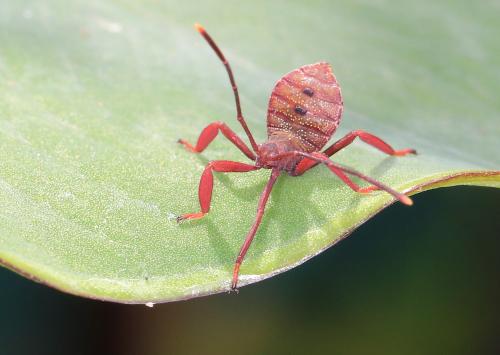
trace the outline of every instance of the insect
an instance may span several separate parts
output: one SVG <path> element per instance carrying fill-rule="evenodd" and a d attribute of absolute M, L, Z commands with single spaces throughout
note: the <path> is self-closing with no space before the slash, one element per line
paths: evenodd
<path fill-rule="evenodd" d="M 235 98 L 237 118 L 248 138 L 252 149 L 232 130 L 224 122 L 213 122 L 203 129 L 195 146 L 183 139 L 178 140 L 189 152 L 202 153 L 220 132 L 254 163 L 252 164 L 223 160 L 210 161 L 201 175 L 198 194 L 201 211 L 196 213 L 188 213 L 177 217 L 177 222 L 201 218 L 209 212 L 213 188 L 213 172 L 248 172 L 264 168 L 271 170 L 270 177 L 260 197 L 255 220 L 242 245 L 234 265 L 231 288 L 236 291 L 240 267 L 262 220 L 266 204 L 274 184 L 281 173 L 285 172 L 292 176 L 299 176 L 319 164 L 323 164 L 354 191 L 363 194 L 379 189 L 388 192 L 405 205 L 412 205 L 412 199 L 380 182 L 353 169 L 334 162 L 328 158 L 353 142 L 356 137 L 389 155 L 400 156 L 417 153 L 414 149 L 395 150 L 381 139 L 365 131 L 357 130 L 351 132 L 321 152 L 339 125 L 343 109 L 343 103 L 340 88 L 329 64 L 324 62 L 303 66 L 288 73 L 277 82 L 270 96 L 267 114 L 267 126 L 268 140 L 262 144 L 256 143 L 246 123 L 242 113 L 238 91 L 230 64 L 212 38 L 200 24 L 194 24 L 197 30 L 208 43 L 225 66 Z M 356 176 L 372 185 L 365 187 L 359 187 L 349 176 Z"/>

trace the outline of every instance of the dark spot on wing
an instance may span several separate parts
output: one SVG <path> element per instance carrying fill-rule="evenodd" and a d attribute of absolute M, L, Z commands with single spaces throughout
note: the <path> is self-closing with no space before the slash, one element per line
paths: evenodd
<path fill-rule="evenodd" d="M 309 88 L 305 88 L 303 91 L 303 93 L 307 95 L 308 96 L 312 97 L 314 94 L 313 90 Z"/>
<path fill-rule="evenodd" d="M 305 115 L 307 112 L 307 110 L 299 106 L 296 106 L 295 108 L 295 112 L 301 115 Z"/>

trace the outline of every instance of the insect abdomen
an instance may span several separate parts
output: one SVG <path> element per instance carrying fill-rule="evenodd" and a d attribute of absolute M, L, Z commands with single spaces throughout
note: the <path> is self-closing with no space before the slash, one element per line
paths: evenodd
<path fill-rule="evenodd" d="M 267 124 L 269 139 L 286 137 L 302 150 L 307 152 L 318 151 L 326 144 L 338 126 L 340 121 L 343 107 L 341 92 L 339 87 L 328 63 L 318 63 L 301 67 L 285 75 L 276 84 L 271 95 L 268 108 Z"/>

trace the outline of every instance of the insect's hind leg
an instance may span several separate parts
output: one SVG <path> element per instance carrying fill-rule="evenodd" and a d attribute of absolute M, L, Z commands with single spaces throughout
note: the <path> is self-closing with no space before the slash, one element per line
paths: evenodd
<path fill-rule="evenodd" d="M 201 176 L 199 186 L 199 190 L 198 192 L 201 211 L 196 213 L 188 213 L 177 217 L 177 222 L 179 222 L 190 219 L 199 219 L 209 212 L 211 202 L 213 187 L 213 171 L 220 172 L 247 172 L 259 169 L 258 167 L 244 163 L 220 160 L 210 162 L 205 168 Z"/>
<path fill-rule="evenodd" d="M 354 191 L 362 194 L 366 194 L 371 192 L 374 191 L 379 190 L 379 186 L 372 185 L 365 187 L 361 188 L 348 177 L 342 170 L 335 166 L 331 165 L 327 165 L 328 168 L 335 174 L 347 185 Z"/>
<path fill-rule="evenodd" d="M 355 170 L 338 164 L 332 161 L 323 153 L 318 152 L 308 153 L 301 151 L 293 151 L 291 152 L 283 153 L 274 159 L 278 159 L 291 156 L 301 156 L 313 162 L 325 164 L 330 170 L 338 176 L 349 186 L 356 191 L 361 192 L 369 192 L 376 188 L 383 190 L 392 195 L 401 202 L 407 205 L 412 205 L 413 203 L 411 199 L 407 196 L 378 181 Z M 374 185 L 374 187 L 370 186 L 364 189 L 361 189 L 346 176 L 346 174 L 356 176 Z"/>
<path fill-rule="evenodd" d="M 322 152 L 329 157 L 352 143 L 357 136 L 364 142 L 389 155 L 396 156 L 404 156 L 408 154 L 417 154 L 416 150 L 408 148 L 406 149 L 396 150 L 390 145 L 380 138 L 365 131 L 361 130 L 356 130 L 349 133 L 334 143 Z M 308 159 L 303 159 L 297 166 L 295 174 L 300 175 L 318 164 L 318 162 Z"/>
<path fill-rule="evenodd" d="M 352 181 L 342 170 L 332 166 L 326 166 L 335 174 L 347 185 L 354 191 L 363 194 L 367 194 L 373 191 L 379 190 L 379 187 L 372 185 L 362 188 Z M 295 170 L 292 174 L 294 176 L 300 176 L 306 171 L 319 164 L 319 162 L 308 158 L 304 158 L 297 166 Z M 324 155 L 320 153 L 316 153 L 316 154 Z M 325 156 L 326 160 L 329 158 Z"/>
<path fill-rule="evenodd" d="M 178 143 L 182 144 L 188 150 L 194 153 L 200 153 L 204 151 L 207 147 L 215 138 L 218 134 L 219 131 L 241 151 L 246 155 L 249 159 L 254 160 L 256 159 L 255 155 L 235 132 L 233 131 L 223 122 L 216 121 L 212 123 L 205 127 L 201 133 L 195 146 L 192 146 L 190 143 L 183 139 L 179 139 Z"/>
<path fill-rule="evenodd" d="M 324 164 L 334 173 L 340 178 L 349 186 L 354 190 L 359 192 L 359 187 L 350 180 L 344 173 L 356 176 L 374 185 L 366 188 L 369 191 L 360 191 L 363 192 L 368 192 L 378 188 L 378 189 L 383 190 L 394 196 L 397 199 L 404 204 L 409 205 L 413 204 L 412 200 L 404 194 L 400 193 L 396 191 L 390 187 L 378 181 L 355 170 L 344 166 L 339 165 L 330 160 L 325 154 L 319 153 L 306 154 L 311 158 L 319 162 Z"/>

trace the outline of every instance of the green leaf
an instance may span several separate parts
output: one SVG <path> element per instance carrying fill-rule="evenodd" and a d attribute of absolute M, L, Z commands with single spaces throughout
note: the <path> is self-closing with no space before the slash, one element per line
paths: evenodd
<path fill-rule="evenodd" d="M 6 1 L 0 3 L 0 259 L 4 265 L 30 278 L 72 294 L 129 303 L 170 301 L 228 290 L 234 259 L 254 218 L 257 201 L 270 173 L 266 170 L 243 174 L 216 174 L 213 207 L 205 219 L 179 225 L 170 217 L 198 210 L 197 184 L 204 165 L 211 159 L 247 160 L 236 148 L 220 136 L 202 155 L 191 154 L 175 143 L 180 136 L 194 142 L 204 126 L 215 120 L 223 120 L 241 134 L 242 130 L 236 122 L 233 98 L 223 66 L 191 25 L 202 22 L 224 50 L 235 71 L 248 123 L 259 143 L 266 140 L 265 121 L 268 97 L 276 80 L 295 67 L 323 60 L 330 62 L 343 89 L 346 111 L 337 139 L 352 129 L 365 129 L 385 139 L 397 148 L 416 147 L 420 155 L 401 158 L 388 157 L 359 141 L 334 156 L 335 161 L 351 166 L 401 191 L 415 193 L 437 187 L 464 184 L 500 187 L 499 144 L 500 41 L 499 7 L 490 1 L 477 5 L 452 1 L 351 2 L 311 1 L 196 2 L 115 0 L 111 1 Z M 282 176 L 275 187 L 262 224 L 242 268 L 240 285 L 256 282 L 296 266 L 335 243 L 394 201 L 383 191 L 365 197 L 352 192 L 322 166 L 301 177 Z"/>

